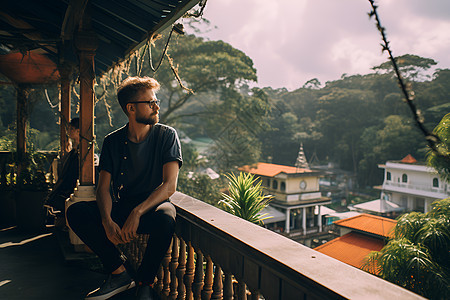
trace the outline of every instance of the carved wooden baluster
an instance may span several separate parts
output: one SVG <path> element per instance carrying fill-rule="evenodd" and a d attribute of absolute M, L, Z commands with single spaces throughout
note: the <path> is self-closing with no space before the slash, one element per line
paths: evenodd
<path fill-rule="evenodd" d="M 163 279 L 163 287 L 162 294 L 166 297 L 168 297 L 170 290 L 170 274 L 169 265 L 171 257 L 172 247 L 172 243 L 171 243 L 165 256 L 162 263 L 163 265 L 164 274 Z"/>
<path fill-rule="evenodd" d="M 238 292 L 237 299 L 240 300 L 247 300 L 246 293 L 246 284 L 241 280 L 239 281 L 238 282 Z"/>
<path fill-rule="evenodd" d="M 181 239 L 178 241 L 180 242 L 179 253 L 178 266 L 176 270 L 176 274 L 178 281 L 178 291 L 177 300 L 184 300 L 186 296 L 186 294 L 185 296 L 186 290 L 185 285 L 183 281 L 186 270 L 186 243 Z"/>
<path fill-rule="evenodd" d="M 226 300 L 232 300 L 233 298 L 233 290 L 232 281 L 232 277 L 231 273 L 227 272 L 225 274 L 224 286 L 223 293 L 223 299 Z"/>
<path fill-rule="evenodd" d="M 159 294 L 163 293 L 162 292 L 163 286 L 163 276 L 164 274 L 163 265 L 161 264 L 158 270 L 157 274 L 157 278 L 156 289 Z"/>
<path fill-rule="evenodd" d="M 178 294 L 177 287 L 178 283 L 177 279 L 176 270 L 178 266 L 178 255 L 179 251 L 178 247 L 179 243 L 178 244 L 178 239 L 174 234 L 173 238 L 172 247 L 172 258 L 170 264 L 170 280 L 171 278 L 170 286 L 170 290 L 169 299 L 176 299 Z"/>
<path fill-rule="evenodd" d="M 251 300 L 259 300 L 260 297 L 258 296 L 260 296 L 259 291 L 251 291 Z"/>
<path fill-rule="evenodd" d="M 201 291 L 203 287 L 203 276 L 204 278 L 203 269 L 203 255 L 199 250 L 197 253 L 196 251 L 197 257 L 195 267 L 195 273 L 194 277 L 193 288 L 194 300 L 200 300 L 201 298 Z"/>
<path fill-rule="evenodd" d="M 202 300 L 209 300 L 211 297 L 213 290 L 212 291 L 213 281 L 213 264 L 212 260 L 209 255 L 205 257 L 207 262 L 206 265 L 206 272 L 204 280 L 204 284 L 202 292 Z"/>
<path fill-rule="evenodd" d="M 220 267 L 221 266 L 216 265 L 215 268 L 214 276 L 213 289 L 213 293 L 211 297 L 212 300 L 221 300 L 223 295 L 223 286 L 222 271 Z"/>
<path fill-rule="evenodd" d="M 188 254 L 187 261 L 186 270 L 183 282 L 184 282 L 186 289 L 186 299 L 188 300 L 192 300 L 193 298 L 193 294 L 192 287 L 194 279 L 194 270 L 195 266 L 194 257 L 194 249 L 191 244 L 191 242 L 188 242 L 187 246 Z"/>

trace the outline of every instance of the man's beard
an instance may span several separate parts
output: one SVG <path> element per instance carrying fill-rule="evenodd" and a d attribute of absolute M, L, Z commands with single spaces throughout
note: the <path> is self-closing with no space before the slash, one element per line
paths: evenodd
<path fill-rule="evenodd" d="M 136 116 L 136 122 L 139 123 L 147 125 L 155 125 L 159 120 L 157 112 L 156 114 L 153 114 L 148 117 L 138 116 Z"/>

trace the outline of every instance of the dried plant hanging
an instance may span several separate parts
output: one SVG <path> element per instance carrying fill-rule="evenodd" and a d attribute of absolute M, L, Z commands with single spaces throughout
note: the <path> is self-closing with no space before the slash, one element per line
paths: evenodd
<path fill-rule="evenodd" d="M 80 107 L 80 96 L 77 91 L 75 85 L 72 85 L 72 92 L 75 96 L 77 98 L 76 113 L 79 113 Z"/>
<path fill-rule="evenodd" d="M 166 56 L 169 63 L 171 69 L 173 73 L 181 88 L 185 90 L 189 93 L 195 94 L 194 93 L 194 91 L 192 89 L 188 88 L 183 84 L 181 79 L 178 73 L 178 64 L 175 68 L 173 61 L 173 59 L 168 55 L 170 54 L 166 53 Z"/>
<path fill-rule="evenodd" d="M 377 10 L 378 6 L 375 4 L 375 0 L 367 0 L 370 2 L 372 9 L 368 14 L 370 18 L 375 18 L 376 26 L 381 35 L 383 43 L 381 44 L 382 48 L 382 52 L 388 52 L 389 58 L 392 64 L 401 90 L 404 96 L 405 100 L 413 115 L 414 120 L 425 137 L 429 146 L 436 155 L 441 156 L 449 156 L 440 152 L 438 145 L 441 141 L 438 136 L 431 132 L 426 129 L 424 124 L 424 120 L 420 113 L 413 102 L 414 97 L 414 93 L 410 84 L 406 84 L 400 72 L 399 68 L 390 48 L 390 43 L 387 39 L 385 29 L 381 24 L 379 16 Z"/>
<path fill-rule="evenodd" d="M 158 70 L 161 65 L 164 58 L 167 52 L 169 43 L 173 34 L 175 26 L 173 25 L 168 37 L 162 54 L 156 67 L 153 66 L 153 60 L 152 55 L 151 46 L 154 45 L 154 41 L 158 39 L 161 36 L 157 35 L 158 36 L 153 35 L 150 39 L 147 40 L 146 47 L 144 50 L 144 56 L 145 54 L 145 50 L 147 50 L 149 55 L 149 66 L 152 71 L 155 72 Z"/>
<path fill-rule="evenodd" d="M 45 88 L 44 90 L 44 94 L 47 101 L 51 109 L 53 109 L 58 108 L 59 104 L 59 102 L 58 102 L 55 104 L 53 104 L 49 97 L 48 92 L 49 91 Z"/>

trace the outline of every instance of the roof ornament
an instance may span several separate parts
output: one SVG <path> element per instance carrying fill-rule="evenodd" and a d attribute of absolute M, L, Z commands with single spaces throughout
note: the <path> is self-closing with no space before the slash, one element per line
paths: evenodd
<path fill-rule="evenodd" d="M 295 166 L 297 168 L 297 172 L 301 171 L 299 170 L 302 169 L 310 169 L 309 165 L 307 161 L 306 156 L 303 149 L 303 143 L 301 143 L 300 147 L 296 161 Z"/>
<path fill-rule="evenodd" d="M 403 163 L 407 163 L 412 164 L 417 162 L 417 160 L 410 154 L 408 154 L 408 155 L 404 157 L 401 161 Z"/>

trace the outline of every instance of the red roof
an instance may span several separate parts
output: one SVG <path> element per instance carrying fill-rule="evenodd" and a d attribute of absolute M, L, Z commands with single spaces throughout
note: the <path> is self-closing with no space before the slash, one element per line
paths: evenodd
<path fill-rule="evenodd" d="M 266 163 L 262 163 L 260 162 L 252 166 L 246 165 L 238 169 L 242 171 L 258 175 L 272 177 L 280 173 L 292 174 L 305 173 L 313 172 L 313 170 L 300 168 L 298 170 L 296 167 L 281 165 Z"/>
<path fill-rule="evenodd" d="M 361 268 L 364 262 L 365 257 L 372 251 L 379 251 L 384 247 L 384 242 L 382 239 L 371 237 L 355 232 L 351 232 L 328 242 L 314 249 L 315 250 L 352 266 L 359 268 Z"/>
<path fill-rule="evenodd" d="M 403 163 L 415 163 L 418 161 L 411 155 L 409 154 L 400 161 Z"/>
<path fill-rule="evenodd" d="M 390 237 L 391 233 L 397 222 L 397 221 L 379 216 L 376 216 L 368 214 L 363 214 L 349 218 L 340 220 L 334 222 L 334 224 L 352 229 L 354 229 L 384 237 Z"/>

